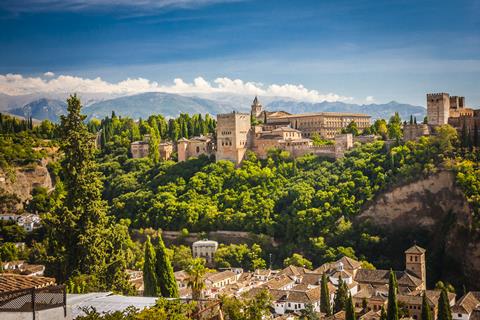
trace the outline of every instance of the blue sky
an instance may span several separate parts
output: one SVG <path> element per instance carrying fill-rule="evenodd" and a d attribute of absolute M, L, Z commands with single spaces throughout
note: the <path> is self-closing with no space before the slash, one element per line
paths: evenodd
<path fill-rule="evenodd" d="M 210 82 L 223 77 L 268 85 L 283 84 L 300 85 L 323 94 L 332 93 L 359 103 L 368 101 L 385 102 L 392 100 L 423 105 L 426 92 L 443 91 L 466 96 L 467 105 L 480 108 L 480 0 L 392 0 L 384 1 L 362 0 L 298 0 L 294 1 L 272 0 L 247 1 L 217 0 L 143 0 L 141 5 L 131 6 L 127 0 L 1 0 L 0 5 L 0 75 L 15 74 L 33 78 L 40 77 L 47 71 L 60 75 L 68 75 L 89 79 L 100 77 L 110 83 L 140 77 L 163 84 L 171 83 L 175 77 L 189 82 L 198 76 Z"/>

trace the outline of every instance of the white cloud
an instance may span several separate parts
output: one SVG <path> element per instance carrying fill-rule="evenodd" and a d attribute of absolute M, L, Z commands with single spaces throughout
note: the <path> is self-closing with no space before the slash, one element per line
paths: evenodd
<path fill-rule="evenodd" d="M 368 103 L 374 103 L 375 101 L 374 97 L 372 96 L 367 96 L 365 100 L 367 104 Z"/>
<path fill-rule="evenodd" d="M 147 92 L 162 92 L 182 94 L 202 94 L 229 93 L 243 95 L 256 95 L 274 97 L 283 97 L 306 102 L 337 101 L 351 101 L 352 97 L 347 97 L 332 93 L 323 94 L 316 90 L 307 89 L 302 84 L 275 84 L 265 85 L 261 83 L 244 81 L 240 79 L 232 79 L 225 77 L 215 79 L 212 83 L 201 77 L 197 77 L 190 83 L 180 78 L 173 79 L 173 83 L 164 85 L 144 78 L 127 79 L 116 83 L 107 82 L 99 77 L 91 79 L 67 75 L 51 76 L 47 79 L 36 77 L 24 77 L 19 74 L 0 75 L 0 92 L 11 95 L 20 95 L 34 93 L 99 93 L 125 95 Z"/>
<path fill-rule="evenodd" d="M 49 72 L 45 72 L 43 75 L 46 77 L 54 77 L 55 75 L 55 73 L 48 71 Z"/>
<path fill-rule="evenodd" d="M 138 12 L 156 10 L 175 8 L 194 8 L 216 3 L 237 2 L 242 0 L 143 0 L 139 1 L 125 0 L 38 0 L 5 0 L 0 3 L 0 7 L 13 12 L 49 12 L 53 11 L 62 12 L 69 12 L 82 11 L 90 9 L 94 9 L 123 8 Z"/>

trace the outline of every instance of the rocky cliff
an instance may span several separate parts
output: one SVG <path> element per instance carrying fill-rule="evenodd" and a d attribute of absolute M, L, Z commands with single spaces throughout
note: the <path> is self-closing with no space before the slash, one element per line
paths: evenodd
<path fill-rule="evenodd" d="M 469 289 L 480 289 L 480 238 L 478 230 L 474 230 L 472 223 L 472 212 L 461 189 L 456 185 L 454 174 L 444 170 L 425 178 L 421 178 L 414 182 L 392 188 L 380 194 L 366 205 L 356 220 L 357 226 L 367 226 L 382 237 L 382 244 L 390 259 L 397 262 L 396 267 L 403 265 L 403 250 L 415 241 L 427 249 L 427 279 L 430 286 L 440 279 L 448 281 L 456 285 L 459 290 L 464 285 Z"/>
<path fill-rule="evenodd" d="M 40 163 L 26 166 L 27 167 L 15 167 L 13 170 L 13 174 L 6 174 L 0 168 L 0 177 L 4 177 L 0 181 L 0 189 L 3 189 L 6 193 L 15 194 L 20 198 L 22 202 L 30 198 L 32 190 L 37 186 L 49 189 L 53 188 L 52 179 L 46 166 L 48 161 L 42 160 Z"/>

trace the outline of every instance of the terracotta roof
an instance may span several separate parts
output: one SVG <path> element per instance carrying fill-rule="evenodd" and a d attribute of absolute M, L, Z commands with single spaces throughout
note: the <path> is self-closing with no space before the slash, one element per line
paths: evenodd
<path fill-rule="evenodd" d="M 206 277 L 206 280 L 210 281 L 213 283 L 219 282 L 236 276 L 237 275 L 233 272 L 229 270 L 221 272 L 215 273 L 214 273 Z"/>
<path fill-rule="evenodd" d="M 480 306 L 480 302 L 473 292 L 469 292 L 462 297 L 458 300 L 458 301 L 452 308 L 452 312 L 457 313 L 470 314 L 474 311 L 473 310 Z"/>
<path fill-rule="evenodd" d="M 39 288 L 47 286 L 55 285 L 56 279 L 47 277 L 28 276 L 13 274 L 0 274 L 0 292 L 4 292 L 22 289 L 35 288 Z"/>
<path fill-rule="evenodd" d="M 271 270 L 269 269 L 256 269 L 254 273 L 255 275 L 266 276 L 267 276 L 271 274 Z"/>
<path fill-rule="evenodd" d="M 280 276 L 274 279 L 272 279 L 262 285 L 262 287 L 270 289 L 280 289 L 290 284 L 293 284 L 294 282 L 295 281 L 288 276 L 284 275 L 282 276 Z"/>
<path fill-rule="evenodd" d="M 411 247 L 405 251 L 405 253 L 414 254 L 422 254 L 426 252 L 426 250 L 416 245 L 415 245 Z"/>
<path fill-rule="evenodd" d="M 376 320 L 380 319 L 380 315 L 381 311 L 375 311 L 371 310 L 369 311 L 363 315 L 359 317 L 359 320 Z"/>
<path fill-rule="evenodd" d="M 307 303 L 311 303 L 318 302 L 320 299 L 320 287 L 316 287 L 307 291 L 298 291 L 292 290 L 286 291 L 287 293 L 286 297 L 284 299 L 285 301 L 290 302 Z"/>
<path fill-rule="evenodd" d="M 316 285 L 320 283 L 322 277 L 322 273 L 318 273 L 308 272 L 310 273 L 305 273 L 302 277 L 301 283 L 304 284 L 312 285 Z"/>
<path fill-rule="evenodd" d="M 279 275 L 298 276 L 302 275 L 311 271 L 302 267 L 299 267 L 292 265 L 289 266 L 281 270 L 278 274 Z"/>
<path fill-rule="evenodd" d="M 337 261 L 337 263 L 342 262 L 344 266 L 345 269 L 350 270 L 355 270 L 361 268 L 361 263 L 358 261 L 348 257 L 347 256 L 343 256 L 342 258 Z"/>
<path fill-rule="evenodd" d="M 388 284 L 389 280 L 389 270 L 379 270 L 359 269 L 356 274 L 354 280 L 361 283 L 382 284 Z M 394 271 L 397 278 L 398 285 L 400 286 L 413 287 L 418 287 L 421 283 L 421 279 L 418 278 L 406 272 L 402 271 Z"/>

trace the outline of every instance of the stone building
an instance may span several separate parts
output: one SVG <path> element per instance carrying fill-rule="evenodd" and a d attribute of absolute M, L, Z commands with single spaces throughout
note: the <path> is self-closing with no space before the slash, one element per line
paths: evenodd
<path fill-rule="evenodd" d="M 215 254 L 218 248 L 218 242 L 211 240 L 201 240 L 194 242 L 192 245 L 192 253 L 194 258 L 204 258 L 209 265 L 213 262 Z"/>
<path fill-rule="evenodd" d="M 216 160 L 228 160 L 233 162 L 238 165 L 243 159 L 247 150 L 250 146 L 251 124 L 250 114 L 244 113 L 233 112 L 226 114 L 221 114 L 217 115 L 217 126 L 216 131 L 217 135 L 216 150 Z"/>
<path fill-rule="evenodd" d="M 186 160 L 192 157 L 197 157 L 201 155 L 205 155 L 209 156 L 214 153 L 214 143 L 212 137 L 208 136 L 203 136 L 193 137 L 189 139 L 183 138 L 177 141 L 178 162 L 186 161 Z"/>
<path fill-rule="evenodd" d="M 132 153 L 132 158 L 141 158 L 148 157 L 149 153 L 149 144 L 148 140 L 145 140 L 141 141 L 135 141 L 131 143 L 130 147 L 131 155 Z"/>
<path fill-rule="evenodd" d="M 360 131 L 370 126 L 370 116 L 366 114 L 347 113 L 337 112 L 317 112 L 298 114 L 293 114 L 283 111 L 278 111 L 270 112 L 262 110 L 262 106 L 259 102 L 256 96 L 251 107 L 251 116 L 262 121 L 267 130 L 278 128 L 287 126 L 298 130 L 302 132 L 302 137 L 309 138 L 316 134 L 327 139 L 332 139 L 353 121 L 356 123 Z"/>
<path fill-rule="evenodd" d="M 135 141 L 131 143 L 130 148 L 131 153 L 133 158 L 141 158 L 148 157 L 149 153 L 149 145 L 150 135 L 145 135 L 144 140 L 140 141 Z M 170 142 L 163 142 L 159 144 L 160 159 L 165 160 L 169 160 L 173 152 L 173 144 Z"/>
<path fill-rule="evenodd" d="M 370 126 L 370 116 L 363 114 L 329 112 L 316 112 L 314 113 L 310 113 L 287 115 L 283 115 L 275 116 L 267 114 L 267 124 L 283 123 L 288 122 L 290 127 L 300 130 L 305 138 L 313 137 L 316 134 L 323 138 L 330 139 L 334 138 L 338 134 L 353 121 L 356 123 L 360 131 Z"/>

